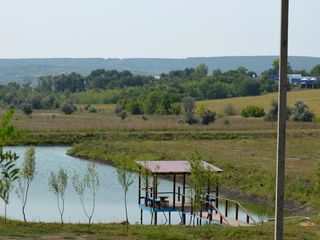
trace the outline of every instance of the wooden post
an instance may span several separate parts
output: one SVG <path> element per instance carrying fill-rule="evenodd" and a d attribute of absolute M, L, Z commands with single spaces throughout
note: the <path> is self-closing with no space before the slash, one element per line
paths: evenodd
<path fill-rule="evenodd" d="M 148 203 L 148 176 L 146 172 L 146 176 L 144 177 L 146 177 L 145 182 L 146 180 L 145 185 L 145 204 L 147 207 Z"/>
<path fill-rule="evenodd" d="M 157 176 L 154 175 L 153 180 L 153 195 L 152 193 L 153 201 L 153 209 L 156 210 L 156 206 L 157 207 L 155 203 L 157 202 L 155 201 L 157 197 Z M 154 211 L 154 224 L 157 225 L 157 213 L 158 212 Z"/>
<path fill-rule="evenodd" d="M 140 206 L 141 202 L 141 167 L 139 167 L 139 173 L 138 188 L 138 203 Z"/>
<path fill-rule="evenodd" d="M 236 204 L 236 208 L 235 219 L 238 220 L 238 216 L 239 208 L 238 204 Z"/>
<path fill-rule="evenodd" d="M 216 199 L 215 203 L 216 205 L 216 209 L 218 209 L 219 205 L 219 199 L 218 201 L 219 192 L 218 194 L 219 190 L 219 187 L 217 182 L 216 189 Z M 217 211 L 216 212 L 217 214 Z"/>
<path fill-rule="evenodd" d="M 175 208 L 176 193 L 176 174 L 174 174 L 173 177 L 173 208 Z"/>
<path fill-rule="evenodd" d="M 282 0 L 281 7 L 281 29 L 280 52 L 280 73 L 278 99 L 278 120 L 277 143 L 277 159 L 276 182 L 276 194 L 275 233 L 274 238 L 277 240 L 283 240 L 284 236 L 283 228 L 284 218 L 284 198 L 285 176 L 285 160 L 286 138 L 286 121 L 287 109 L 286 111 L 287 103 L 287 75 L 288 53 L 288 29 L 289 7 L 289 0 Z"/>
<path fill-rule="evenodd" d="M 141 208 L 140 213 L 140 222 L 142 226 L 143 223 L 143 210 Z"/>
<path fill-rule="evenodd" d="M 225 203 L 225 217 L 229 216 L 228 215 L 228 200 L 226 200 Z"/>
<path fill-rule="evenodd" d="M 171 225 L 171 211 L 169 211 L 169 225 Z"/>
<path fill-rule="evenodd" d="M 186 175 L 184 172 L 183 177 L 183 189 L 182 204 L 182 222 L 184 226 L 186 223 L 186 214 L 184 213 L 185 209 L 185 196 L 186 180 Z"/>

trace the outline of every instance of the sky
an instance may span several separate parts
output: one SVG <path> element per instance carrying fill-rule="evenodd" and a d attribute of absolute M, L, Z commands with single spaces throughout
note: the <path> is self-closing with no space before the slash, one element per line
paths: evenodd
<path fill-rule="evenodd" d="M 89 58 L 93 57 L 112 58 L 171 58 L 229 56 L 279 55 L 280 19 L 280 0 L 0 0 L 0 58 L 40 58 L 73 57 Z M 320 47 L 319 14 L 320 0 L 290 0 L 289 42 L 289 55 L 296 56 L 320 56 Z"/>

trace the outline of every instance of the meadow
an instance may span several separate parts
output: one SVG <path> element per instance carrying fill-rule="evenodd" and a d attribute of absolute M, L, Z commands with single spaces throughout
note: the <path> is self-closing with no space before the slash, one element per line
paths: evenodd
<path fill-rule="evenodd" d="M 266 121 L 262 118 L 243 118 L 239 116 L 225 116 L 222 111 L 226 105 L 232 104 L 239 110 L 248 105 L 256 105 L 264 107 L 268 111 L 271 101 L 276 98 L 277 94 L 267 94 L 262 96 L 203 101 L 196 104 L 204 103 L 211 109 L 218 113 L 216 122 L 207 126 L 178 123 L 185 118 L 183 114 L 166 116 L 148 115 L 143 119 L 141 115 L 130 115 L 122 121 L 114 112 L 115 105 L 92 105 L 97 109 L 97 113 L 90 113 L 85 110 L 85 105 L 78 105 L 78 112 L 68 116 L 57 110 L 35 110 L 30 117 L 17 110 L 11 123 L 24 133 L 21 138 L 9 143 L 14 144 L 54 145 L 63 144 L 73 145 L 68 154 L 103 161 L 116 161 L 123 151 L 133 160 L 178 159 L 188 159 L 195 150 L 199 151 L 203 159 L 224 169 L 222 184 L 224 193 L 239 198 L 248 199 L 263 203 L 268 199 L 270 205 L 273 206 L 274 178 L 276 155 L 276 123 Z M 320 179 L 320 125 L 318 121 L 306 123 L 288 121 L 288 134 L 286 168 L 286 208 L 294 214 L 311 217 L 311 220 L 299 219 L 286 220 L 286 239 L 319 239 Z M 18 238 L 23 239 L 126 239 L 125 227 L 118 224 L 96 224 L 91 227 L 77 224 L 67 224 L 63 230 L 56 224 L 35 223 L 25 224 L 11 220 L 8 224 L 0 223 L 0 239 Z M 259 226 L 248 228 L 223 228 L 215 226 L 194 228 L 159 226 L 155 227 L 134 225 L 130 227 L 130 239 L 270 239 L 273 235 L 273 222 L 267 224 L 264 235 L 259 234 Z M 320 90 L 310 90 L 306 91 L 292 91 L 288 93 L 288 103 L 291 107 L 297 99 L 305 101 L 319 118 L 320 114 Z M 0 118 L 6 110 L 0 109 Z"/>
<path fill-rule="evenodd" d="M 196 227 L 184 226 L 156 226 L 130 225 L 128 235 L 125 225 L 117 224 L 95 224 L 90 226 L 85 224 L 65 224 L 63 230 L 60 224 L 56 223 L 46 224 L 48 223 L 30 223 L 26 224 L 21 222 L 11 221 L 5 224 L 0 218 L 0 238 L 4 240 L 11 239 L 22 239 L 26 240 L 37 239 L 41 239 L 45 240 L 52 239 L 101 239 L 120 240 L 124 239 L 141 240 L 147 240 L 151 239 L 158 240 L 162 239 L 187 240 L 201 239 L 208 240 L 213 239 L 236 240 L 258 239 L 261 240 L 273 239 L 274 223 L 272 222 L 266 224 L 262 233 L 259 226 L 244 228 L 227 228 L 214 225 L 208 225 Z M 309 220 L 300 218 L 285 220 L 285 237 L 289 240 L 299 240 L 297 239 L 315 240 L 319 239 L 320 231 L 320 219 L 313 217 Z"/>
<path fill-rule="evenodd" d="M 13 122 L 18 129 L 25 130 L 32 132 L 43 132 L 88 131 L 114 130 L 127 131 L 208 131 L 236 131 L 241 130 L 245 131 L 254 130 L 276 130 L 276 123 L 266 121 L 262 118 L 259 119 L 251 118 L 246 119 L 239 116 L 225 116 L 223 112 L 225 106 L 231 104 L 239 111 L 244 107 L 250 105 L 257 105 L 263 107 L 266 112 L 269 110 L 271 101 L 277 98 L 276 92 L 260 96 L 233 98 L 196 102 L 199 104 L 203 103 L 212 110 L 217 112 L 217 119 L 215 123 L 206 126 L 196 125 L 191 125 L 180 123 L 184 118 L 184 114 L 176 115 L 146 115 L 145 119 L 140 115 L 129 115 L 126 119 L 122 120 L 114 113 L 115 105 L 105 104 L 91 105 L 97 109 L 97 113 L 90 113 L 85 110 L 85 105 L 78 105 L 78 111 L 71 115 L 66 115 L 58 110 L 35 110 L 32 116 L 27 116 L 21 111 L 17 109 Z M 292 107 L 295 101 L 300 100 L 306 102 L 319 120 L 320 112 L 320 90 L 293 91 L 288 93 L 288 105 Z M 303 123 L 288 121 L 288 129 L 320 129 L 319 123 Z M 3 108 L 0 112 L 0 117 L 4 114 Z"/>

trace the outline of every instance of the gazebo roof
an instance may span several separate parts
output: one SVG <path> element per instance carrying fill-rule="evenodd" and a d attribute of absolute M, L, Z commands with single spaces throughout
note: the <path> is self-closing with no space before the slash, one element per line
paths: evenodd
<path fill-rule="evenodd" d="M 191 172 L 191 167 L 189 162 L 184 160 L 160 160 L 158 161 L 137 161 L 137 164 L 142 167 L 155 174 L 181 174 L 185 173 L 186 174 L 190 174 Z M 213 172 L 223 172 L 223 170 L 215 166 L 204 161 L 200 161 L 204 169 L 209 169 Z"/>

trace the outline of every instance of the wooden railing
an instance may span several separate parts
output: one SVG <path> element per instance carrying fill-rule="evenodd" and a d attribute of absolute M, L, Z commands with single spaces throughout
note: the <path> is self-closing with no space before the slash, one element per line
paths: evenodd
<path fill-rule="evenodd" d="M 214 212 L 220 216 L 220 224 L 224 223 L 228 225 L 229 224 L 230 226 L 230 223 L 227 218 L 229 214 L 229 208 L 232 203 L 235 207 L 235 220 L 239 221 L 239 212 L 242 211 L 246 216 L 246 223 L 248 224 L 252 223 L 256 223 L 256 221 L 241 204 L 241 203 L 235 200 L 230 199 L 223 197 L 213 196 L 213 199 L 210 200 L 206 199 L 202 199 L 201 204 L 201 212 L 204 205 L 208 210 L 209 208 L 211 212 L 216 211 Z M 176 202 L 181 202 L 181 212 L 185 213 L 186 202 L 187 198 L 192 204 L 193 199 L 189 195 L 181 193 L 181 188 L 177 186 L 177 192 L 168 191 L 158 192 L 157 193 L 157 197 L 159 197 L 159 195 L 165 194 L 170 195 L 174 195 L 177 197 L 173 197 L 178 201 Z M 151 187 L 147 188 L 140 188 L 141 192 L 145 192 L 148 197 L 153 198 L 153 189 L 154 188 Z M 224 215 L 219 208 L 219 202 L 220 204 L 223 200 L 225 204 Z M 141 198 L 145 198 L 142 195 Z M 210 220 L 212 221 L 212 215 Z"/>
<path fill-rule="evenodd" d="M 252 223 L 256 223 L 255 219 L 253 218 L 239 202 L 234 200 L 222 197 L 216 197 L 216 201 L 223 200 L 225 201 L 225 216 L 228 217 L 228 210 L 229 202 L 235 204 L 235 219 L 238 220 L 239 220 L 239 208 L 241 209 L 244 214 L 246 214 L 246 223 L 250 224 L 250 218 L 252 222 Z"/>

